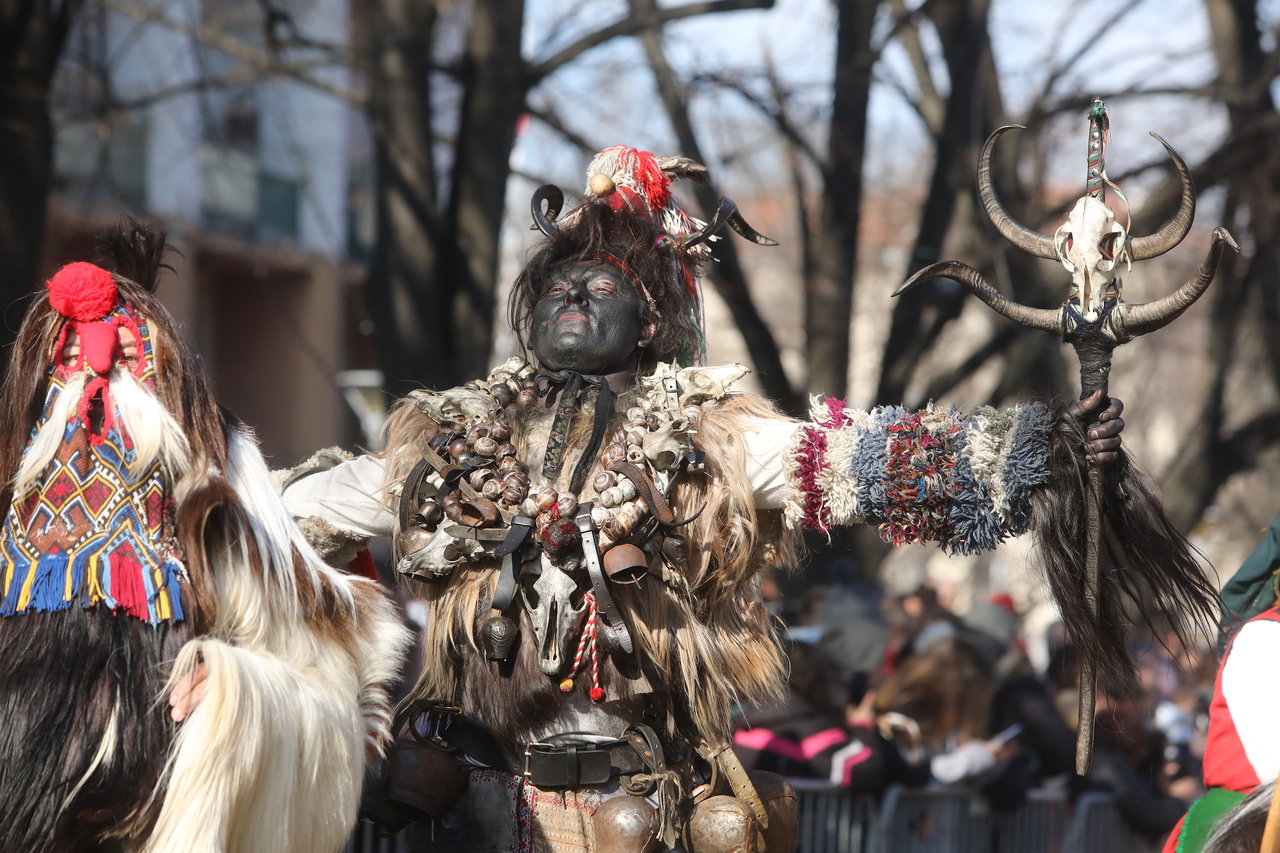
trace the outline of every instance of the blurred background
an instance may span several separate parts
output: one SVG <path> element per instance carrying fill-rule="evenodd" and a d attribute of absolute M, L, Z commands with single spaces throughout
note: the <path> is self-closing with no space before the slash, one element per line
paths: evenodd
<path fill-rule="evenodd" d="M 322 445 L 373 446 L 387 401 L 414 386 L 444 387 L 482 373 L 514 347 L 505 316 L 505 290 L 533 241 L 527 199 L 541 182 L 578 190 L 593 153 L 618 142 L 705 162 L 717 190 L 680 189 L 690 212 L 705 212 L 721 192 L 735 199 L 754 226 L 782 242 L 776 250 L 721 239 L 705 285 L 711 362 L 734 360 L 752 365 L 751 385 L 799 415 L 812 394 L 847 395 L 855 404 L 1004 404 L 1033 395 L 1072 394 L 1078 386 L 1073 355 L 1054 338 L 1010 324 L 944 280 L 892 301 L 892 289 L 924 264 L 962 258 L 1024 304 L 1051 307 L 1065 298 L 1069 277 L 1060 265 L 1010 252 L 975 204 L 974 167 L 983 139 L 1000 124 L 1026 124 L 996 149 L 1000 197 L 1020 221 L 1051 234 L 1084 185 L 1088 101 L 1097 94 L 1111 106 L 1110 176 L 1128 191 L 1134 234 L 1153 233 L 1175 210 L 1179 191 L 1154 129 L 1192 165 L 1201 200 L 1195 229 L 1180 248 L 1125 275 L 1125 297 L 1141 302 L 1177 288 L 1201 262 L 1212 226 L 1225 224 L 1241 244 L 1204 298 L 1172 326 L 1118 350 L 1111 390 L 1126 402 L 1126 445 L 1161 484 L 1169 512 L 1226 579 L 1280 505 L 1280 333 L 1280 194 L 1280 116 L 1276 102 L 1280 2 L 1243 0 L 704 0 L 680 5 L 628 0 L 0 0 L 0 332 L 10 341 L 31 291 L 62 262 L 87 256 L 93 233 L 123 211 L 165 224 L 178 251 L 159 295 L 186 328 L 226 404 L 257 429 L 274 466 L 290 466 Z M 891 553 L 871 531 L 854 531 L 812 560 L 810 583 L 842 571 L 901 595 L 927 584 L 957 613 L 1006 593 L 1025 617 L 1033 659 L 1042 670 L 1050 656 L 1044 629 L 1056 618 L 1018 542 L 982 558 L 950 559 L 926 548 Z"/>

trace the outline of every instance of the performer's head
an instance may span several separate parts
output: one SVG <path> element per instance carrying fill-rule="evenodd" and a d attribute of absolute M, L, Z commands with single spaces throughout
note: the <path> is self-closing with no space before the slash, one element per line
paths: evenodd
<path fill-rule="evenodd" d="M 511 325 L 542 368 L 600 374 L 650 367 L 658 361 L 698 362 L 704 353 L 698 270 L 709 254 L 706 241 L 726 222 L 757 243 L 773 244 L 747 227 L 731 202 L 723 201 L 721 211 L 709 226 L 687 217 L 671 193 L 671 177 L 690 176 L 705 182 L 704 168 L 681 158 L 658 159 L 649 153 L 618 145 L 599 154 L 589 168 L 585 203 L 556 224 L 563 195 L 556 187 L 542 187 L 534 196 L 534 218 L 548 239 L 536 249 L 515 282 L 509 307 Z"/>
<path fill-rule="evenodd" d="M 116 429 L 134 449 L 130 467 L 140 472 L 159 459 L 172 477 L 182 476 L 192 463 L 192 444 L 222 443 L 222 418 L 194 353 L 183 341 L 173 319 L 152 293 L 161 267 L 165 235 L 130 222 L 102 234 L 99 265 L 80 262 L 64 266 L 35 297 L 21 325 L 5 379 L 0 421 L 5 430 L 0 441 L 0 471 L 16 472 L 5 486 L 6 497 L 20 499 L 34 486 L 59 445 L 83 429 L 91 443 L 99 445 Z"/>
<path fill-rule="evenodd" d="M 551 370 L 572 369 L 591 374 L 605 374 L 655 360 L 696 359 L 700 352 L 700 331 L 684 288 L 673 279 L 677 261 L 674 251 L 654 246 L 665 235 L 649 216 L 628 210 L 614 211 L 601 204 L 583 205 L 572 225 L 555 232 L 533 255 L 517 280 L 511 301 L 512 323 L 541 365 Z"/>
<path fill-rule="evenodd" d="M 57 554 L 67 561 L 71 598 L 90 604 L 102 601 L 149 622 L 182 617 L 178 597 L 156 604 L 178 542 L 185 534 L 176 529 L 186 501 L 199 492 L 197 503 L 206 504 L 211 473 L 226 469 L 227 446 L 224 419 L 196 357 L 179 335 L 176 323 L 153 294 L 162 262 L 164 235 L 131 222 L 103 233 L 99 264 L 73 263 L 59 270 L 33 299 L 18 333 L 0 398 L 0 469 L 6 479 L 0 491 L 0 504 L 6 511 L 4 542 L 14 560 L 38 562 L 45 554 Z M 66 606 L 66 591 L 36 589 L 0 597 L 0 615 Z M 111 559 L 141 566 L 142 585 L 125 583 L 123 570 L 101 589 L 81 576 Z M 203 584 L 202 571 L 190 576 Z M 188 533 L 199 534 L 199 523 Z"/>

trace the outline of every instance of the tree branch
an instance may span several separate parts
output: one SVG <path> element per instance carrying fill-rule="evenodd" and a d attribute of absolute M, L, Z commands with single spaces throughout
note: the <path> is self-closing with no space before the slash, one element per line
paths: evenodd
<path fill-rule="evenodd" d="M 534 84 L 584 53 L 615 38 L 636 35 L 646 30 L 656 29 L 671 21 L 708 14 L 743 10 L 772 8 L 775 0 L 705 0 L 685 5 L 637 11 L 633 9 L 632 14 L 622 20 L 591 33 L 566 46 L 547 59 L 532 66 L 529 72 Z"/>
<path fill-rule="evenodd" d="M 817 152 L 786 113 L 783 107 L 786 96 L 777 80 L 770 81 L 774 88 L 774 99 L 772 103 L 752 91 L 741 81 L 712 73 L 698 76 L 691 82 L 708 83 L 733 92 L 737 94 L 775 125 L 775 127 L 825 178 L 828 170 L 825 159 Z"/>
<path fill-rule="evenodd" d="M 356 106 L 363 106 L 367 100 L 363 93 L 335 85 L 300 72 L 271 51 L 256 48 L 229 34 L 211 27 L 189 24 L 171 17 L 135 0 L 101 0 L 105 8 L 130 17 L 140 23 L 151 22 L 188 36 L 199 43 L 215 48 L 245 63 L 262 75 L 287 76 Z M 321 63 L 330 66 L 336 63 Z"/>
<path fill-rule="evenodd" d="M 579 134 L 566 127 L 560 117 L 548 108 L 536 107 L 526 103 L 526 113 L 544 124 L 575 146 L 586 156 L 592 157 L 602 149 L 595 145 Z"/>
<path fill-rule="evenodd" d="M 890 7 L 893 12 L 902 23 L 899 39 L 911 62 L 921 95 L 918 101 L 910 99 L 924 121 L 931 134 L 936 137 L 942 130 L 945 112 L 945 103 L 938 91 L 932 76 L 920 37 L 919 26 L 912 20 L 916 17 L 906 6 L 905 0 L 891 0 Z"/>
<path fill-rule="evenodd" d="M 1125 17 L 1144 0 L 1128 0 L 1097 26 L 1087 39 L 1083 40 L 1079 48 L 1050 71 L 1033 104 L 1041 104 L 1046 101 L 1054 86 L 1076 63 L 1090 52 L 1098 40 L 1112 27 Z"/>

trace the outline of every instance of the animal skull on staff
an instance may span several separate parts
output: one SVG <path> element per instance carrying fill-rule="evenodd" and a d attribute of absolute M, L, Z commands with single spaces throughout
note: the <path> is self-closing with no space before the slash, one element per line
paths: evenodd
<path fill-rule="evenodd" d="M 894 292 L 896 296 L 930 279 L 947 278 L 960 282 L 992 309 L 1021 325 L 1058 335 L 1074 348 L 1080 363 L 1081 399 L 1097 392 L 1107 395 L 1112 349 L 1138 336 L 1160 329 L 1178 317 L 1203 294 L 1214 277 L 1225 246 L 1239 249 L 1230 234 L 1220 226 L 1213 231 L 1210 250 L 1196 274 L 1172 294 L 1151 303 L 1135 304 L 1123 301 L 1119 266 L 1160 256 L 1178 245 L 1190 230 L 1197 200 L 1190 171 L 1176 151 L 1156 133 L 1151 134 L 1164 146 L 1179 173 L 1182 187 L 1181 203 L 1173 219 L 1154 235 L 1134 238 L 1105 200 L 1108 186 L 1127 203 L 1121 190 L 1106 177 L 1105 155 L 1110 133 L 1106 105 L 1095 97 L 1090 111 L 1089 166 L 1086 193 L 1076 201 L 1066 220 L 1051 237 L 1032 230 L 1014 220 L 999 202 L 990 174 L 993 148 L 1002 135 L 1019 125 L 999 127 L 986 142 L 981 153 L 977 177 L 980 198 L 991 221 L 1006 240 L 1036 257 L 1058 260 L 1073 278 L 1070 296 L 1058 309 L 1028 308 L 1001 295 L 976 269 L 957 261 L 939 262 L 919 271 Z M 1100 550 L 1105 535 L 1112 559 L 1124 565 L 1136 555 L 1126 552 L 1120 530 L 1125 524 L 1117 516 L 1104 526 L 1103 470 L 1090 462 L 1087 482 L 1083 599 L 1095 632 L 1098 624 Z M 1079 723 L 1076 768 L 1080 775 L 1087 773 L 1091 758 L 1098 660 L 1086 644 L 1082 649 Z M 1157 504 L 1145 509 L 1158 515 L 1162 525 L 1171 528 Z"/>

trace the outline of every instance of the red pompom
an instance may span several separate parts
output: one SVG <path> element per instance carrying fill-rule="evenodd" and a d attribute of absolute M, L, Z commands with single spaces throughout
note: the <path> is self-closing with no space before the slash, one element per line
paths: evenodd
<path fill-rule="evenodd" d="M 117 286 L 112 276 L 108 271 L 90 263 L 76 262 L 64 266 L 47 283 L 51 306 L 63 316 L 77 321 L 93 321 L 102 319 L 116 307 L 118 300 Z"/>
<path fill-rule="evenodd" d="M 603 700 L 605 694 L 603 689 L 599 687 L 594 687 L 590 689 L 590 698 L 594 701 L 598 702 Z"/>
<path fill-rule="evenodd" d="M 553 555 L 561 555 L 579 543 L 580 536 L 574 520 L 565 518 L 558 518 L 550 522 L 542 531 L 540 538 L 543 547 Z"/>

